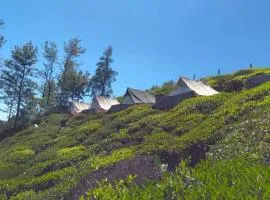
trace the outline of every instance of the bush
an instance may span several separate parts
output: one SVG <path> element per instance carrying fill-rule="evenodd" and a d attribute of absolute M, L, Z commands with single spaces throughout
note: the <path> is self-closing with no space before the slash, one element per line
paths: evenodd
<path fill-rule="evenodd" d="M 11 151 L 7 156 L 7 161 L 13 162 L 16 163 L 20 163 L 18 164 L 26 162 L 35 156 L 35 152 L 28 147 L 26 146 L 20 146 L 22 147 L 17 147 L 12 150 Z"/>
<path fill-rule="evenodd" d="M 59 157 L 63 159 L 67 159 L 76 158 L 80 156 L 84 153 L 85 147 L 83 146 L 74 146 L 76 147 L 65 148 L 58 150 L 58 153 L 57 153 Z"/>
<path fill-rule="evenodd" d="M 243 80 L 233 79 L 235 80 L 231 80 L 224 82 L 222 87 L 224 88 L 222 90 L 226 92 L 240 91 L 241 90 L 244 88 L 244 84 Z"/>

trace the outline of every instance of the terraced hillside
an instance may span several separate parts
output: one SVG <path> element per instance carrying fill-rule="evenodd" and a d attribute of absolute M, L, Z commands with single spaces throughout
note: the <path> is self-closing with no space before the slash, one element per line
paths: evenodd
<path fill-rule="evenodd" d="M 37 127 L 31 127 L 1 141 L 0 146 L 0 199 L 139 199 L 270 199 L 270 81 L 255 88 L 235 92 L 221 93 L 217 95 L 208 97 L 198 97 L 186 100 L 173 109 L 167 112 L 156 110 L 147 105 L 137 105 L 120 112 L 107 114 L 70 116 L 61 114 L 54 114 L 44 119 Z M 213 77 L 206 80 L 215 83 L 217 78 Z M 232 77 L 241 79 L 241 73 Z M 268 73 L 268 69 L 264 69 L 262 73 Z"/>

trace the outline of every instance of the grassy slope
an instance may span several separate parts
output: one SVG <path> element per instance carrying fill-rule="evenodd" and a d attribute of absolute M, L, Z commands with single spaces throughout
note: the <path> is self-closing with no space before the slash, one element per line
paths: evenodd
<path fill-rule="evenodd" d="M 235 91 L 239 91 L 246 87 L 246 79 L 253 76 L 265 74 L 270 74 L 270 68 L 253 68 L 251 69 L 246 69 L 240 70 L 232 74 L 228 74 L 219 76 L 209 77 L 205 79 L 208 83 L 210 85 L 217 90 L 220 91 L 230 92 Z"/>
<path fill-rule="evenodd" d="M 95 189 L 89 191 L 89 198 L 94 197 L 102 199 L 129 199 L 135 196 L 139 199 L 162 199 L 166 197 L 175 200 L 179 196 L 189 199 L 206 199 L 218 197 L 259 198 L 268 198 L 270 193 L 269 163 L 270 159 L 270 81 L 256 88 L 235 93 L 223 93 L 209 97 L 198 97 L 186 100 L 168 112 L 157 111 L 146 105 L 134 106 L 122 112 L 104 115 L 87 116 L 83 115 L 71 118 L 65 115 L 51 115 L 40 124 L 38 129 L 32 127 L 20 132 L 15 135 L 0 142 L 0 198 L 23 199 L 61 199 L 81 178 L 90 173 L 128 158 L 138 155 L 157 155 L 163 161 L 160 155 L 172 152 L 187 160 L 173 173 L 164 174 L 164 179 L 157 181 L 151 181 L 142 187 L 134 184 L 131 177 L 116 184 L 116 188 L 106 181 Z M 190 151 L 190 146 L 202 145 L 208 150 L 205 161 L 201 162 L 194 168 L 187 167 L 185 163 L 197 156 Z M 60 125 L 67 119 L 66 127 L 62 129 Z M 241 78 L 241 73 L 233 78 Z M 216 80 L 215 76 L 207 81 Z M 135 143 L 131 141 L 142 141 Z"/>

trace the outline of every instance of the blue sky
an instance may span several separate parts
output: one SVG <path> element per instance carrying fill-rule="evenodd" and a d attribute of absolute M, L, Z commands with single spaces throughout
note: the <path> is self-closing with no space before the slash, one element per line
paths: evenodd
<path fill-rule="evenodd" d="M 62 51 L 63 42 L 74 37 L 79 37 L 82 41 L 82 46 L 87 49 L 86 54 L 81 57 L 82 69 L 94 72 L 96 63 L 103 51 L 108 45 L 112 45 L 114 49 L 113 57 L 114 61 L 112 67 L 119 72 L 117 82 L 113 84 L 114 94 L 118 96 L 124 93 L 126 87 L 145 89 L 155 84 L 160 84 L 171 79 L 176 80 L 180 74 L 190 77 L 195 73 L 198 78 L 203 76 L 216 74 L 219 67 L 222 73 L 227 73 L 247 66 L 251 63 L 258 66 L 270 65 L 270 27 L 269 23 L 270 15 L 270 1 L 264 0 L 174 0 L 80 0 L 73 1 L 61 0 L 2 0 L 0 8 L 0 19 L 4 20 L 6 24 L 3 32 L 7 40 L 6 44 L 0 54 L 6 58 L 10 55 L 10 51 L 14 45 L 20 45 L 30 40 L 40 48 L 45 40 L 51 40 L 56 42 Z M 37 65 L 42 66 L 42 61 Z"/>

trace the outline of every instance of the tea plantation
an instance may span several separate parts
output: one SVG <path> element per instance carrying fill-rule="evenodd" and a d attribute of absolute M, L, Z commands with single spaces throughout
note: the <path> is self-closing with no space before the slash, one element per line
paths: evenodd
<path fill-rule="evenodd" d="M 246 78 L 255 74 L 270 73 L 269 69 L 243 70 L 230 75 L 215 77 L 209 77 L 205 79 L 213 86 L 224 88 L 224 92 L 208 97 L 197 97 L 185 100 L 174 108 L 168 111 L 159 111 L 148 105 L 137 105 L 120 112 L 103 114 L 87 115 L 82 114 L 75 117 L 63 114 L 52 114 L 45 118 L 38 124 L 38 128 L 32 126 L 0 141 L 0 199 L 22 200 L 37 199 L 116 199 L 262 199 L 270 199 L 270 81 L 251 89 L 246 89 L 243 82 Z M 229 89 L 226 83 L 233 80 L 239 80 L 243 83 L 243 87 L 236 91 Z"/>

